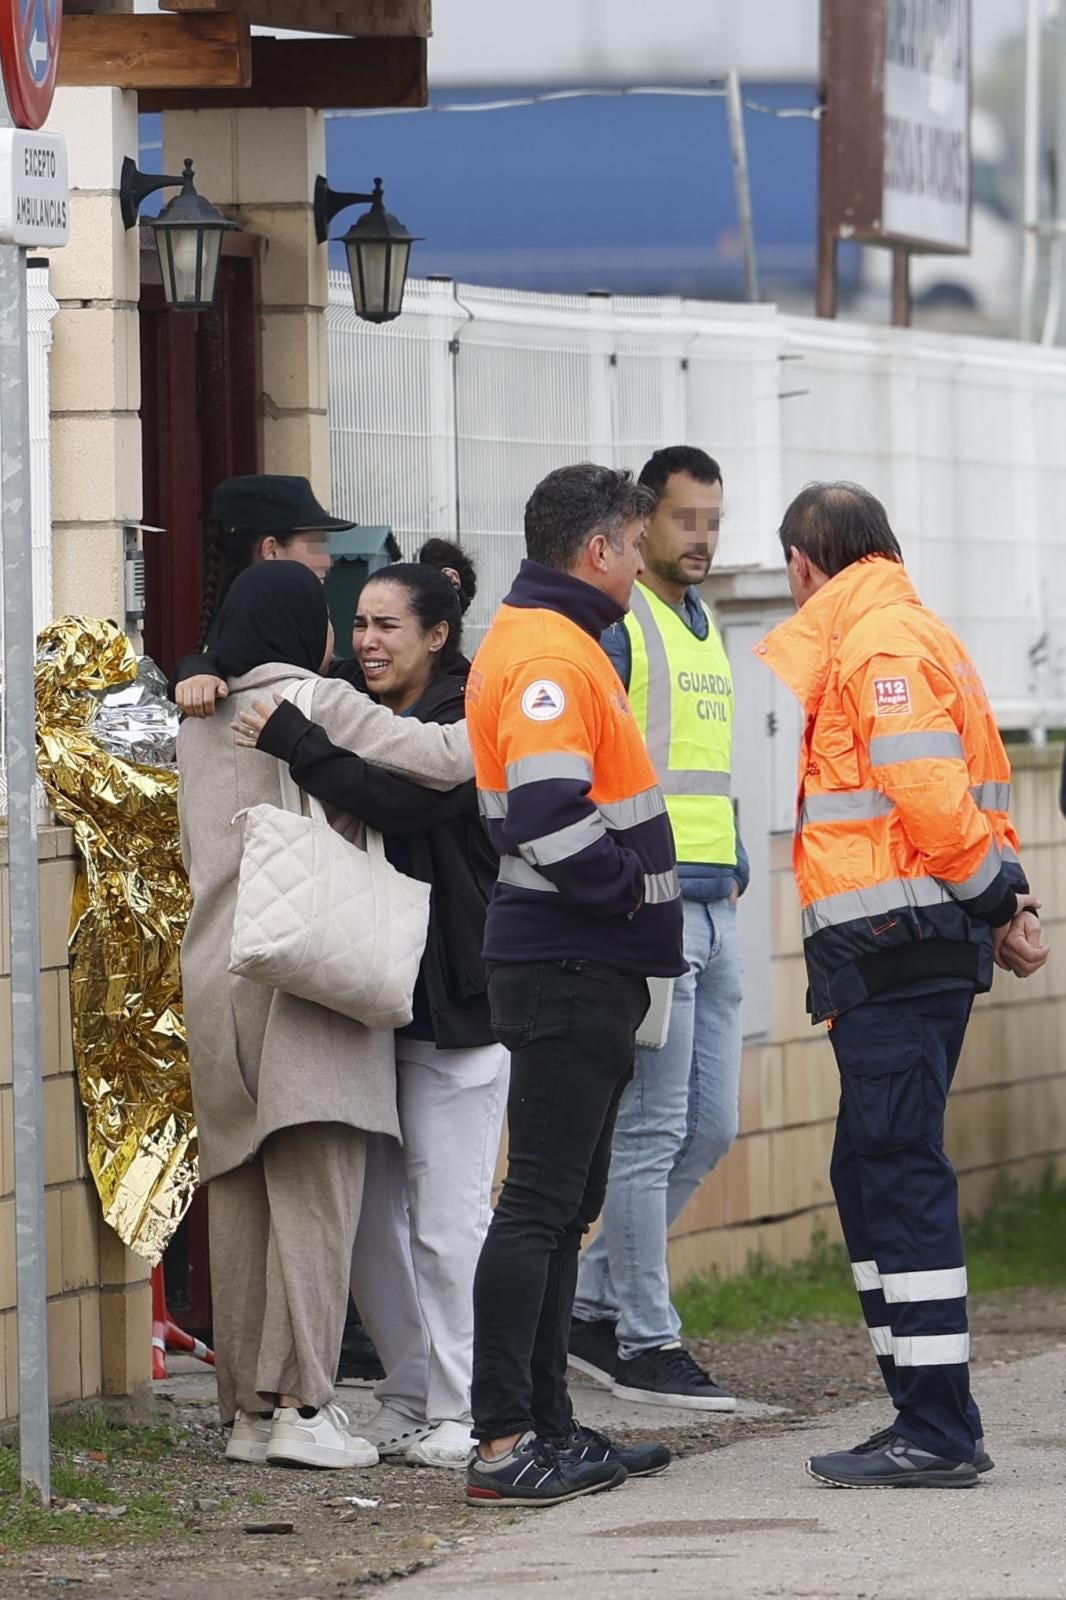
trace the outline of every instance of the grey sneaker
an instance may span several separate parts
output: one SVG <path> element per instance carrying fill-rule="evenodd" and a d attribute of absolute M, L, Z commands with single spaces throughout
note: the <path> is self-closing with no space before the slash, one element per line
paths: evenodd
<path fill-rule="evenodd" d="M 433 1430 L 428 1422 L 415 1420 L 387 1403 L 383 1403 L 361 1429 L 361 1434 L 375 1446 L 381 1459 L 404 1457 L 408 1451 L 431 1434 Z"/>
<path fill-rule="evenodd" d="M 852 1450 L 834 1452 L 810 1458 L 805 1465 L 808 1475 L 833 1487 L 853 1488 L 913 1487 L 968 1488 L 978 1484 L 978 1473 L 974 1464 L 939 1457 L 921 1449 L 891 1430 L 888 1430 Z"/>

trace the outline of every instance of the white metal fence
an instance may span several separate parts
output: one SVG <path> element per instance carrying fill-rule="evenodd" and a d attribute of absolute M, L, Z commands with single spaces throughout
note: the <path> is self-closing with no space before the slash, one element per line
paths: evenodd
<path fill-rule="evenodd" d="M 1003 725 L 1021 728 L 1066 724 L 1066 352 L 997 341 L 784 317 L 774 309 L 677 301 L 543 296 L 433 282 L 411 282 L 401 319 L 378 329 L 355 319 L 345 278 L 333 283 L 329 319 L 334 496 L 339 509 L 365 522 L 391 524 L 409 557 L 428 533 L 456 533 L 478 562 L 482 589 L 469 622 L 476 641 L 505 591 L 522 554 L 522 508 L 532 486 L 552 466 L 589 458 L 636 469 L 656 446 L 682 441 L 702 444 L 723 462 L 726 509 L 718 565 L 780 566 L 775 530 L 786 501 L 811 478 L 845 477 L 861 481 L 884 499 L 923 597 L 953 623 L 975 655 Z"/>

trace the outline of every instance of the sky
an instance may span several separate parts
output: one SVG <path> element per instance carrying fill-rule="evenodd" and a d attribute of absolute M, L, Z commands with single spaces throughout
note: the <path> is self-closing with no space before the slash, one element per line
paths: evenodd
<path fill-rule="evenodd" d="M 656 0 L 654 7 L 645 0 L 538 0 L 535 8 L 512 0 L 434 0 L 434 38 L 430 48 L 430 76 L 435 84 L 592 81 L 602 77 L 633 81 L 655 77 L 690 79 L 715 77 L 731 65 L 748 77 L 811 81 L 817 76 L 819 0 Z M 975 71 L 980 74 L 1006 38 L 1024 29 L 1025 0 L 972 0 Z"/>
<path fill-rule="evenodd" d="M 818 0 L 657 0 L 653 6 L 646 0 L 537 0 L 535 7 L 520 0 L 434 0 L 434 36 L 430 46 L 430 74 L 433 84 L 484 84 L 712 78 L 731 65 L 750 78 L 813 80 L 818 70 Z M 1026 0 L 972 0 L 975 72 L 981 74 L 1005 39 L 1024 30 Z M 157 0 L 135 0 L 136 11 L 159 11 Z M 1055 0 L 1043 0 L 1047 10 L 1054 10 Z"/>

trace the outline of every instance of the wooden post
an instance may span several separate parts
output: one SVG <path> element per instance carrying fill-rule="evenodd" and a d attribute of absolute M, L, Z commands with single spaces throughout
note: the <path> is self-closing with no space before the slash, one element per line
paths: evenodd
<path fill-rule="evenodd" d="M 831 9 L 823 4 L 821 10 L 819 89 L 821 115 L 818 124 L 818 215 L 817 224 L 816 315 L 820 318 L 836 318 L 838 306 L 837 244 L 835 228 L 830 218 L 829 189 L 831 158 L 829 143 L 832 127 L 830 120 L 832 20 Z"/>
<path fill-rule="evenodd" d="M 910 250 L 906 245 L 897 244 L 892 247 L 893 261 L 891 322 L 894 327 L 910 327 L 912 318 L 912 303 L 910 287 Z"/>

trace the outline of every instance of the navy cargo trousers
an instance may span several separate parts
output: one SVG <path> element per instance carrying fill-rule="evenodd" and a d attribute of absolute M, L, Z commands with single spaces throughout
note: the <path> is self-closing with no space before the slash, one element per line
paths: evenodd
<path fill-rule="evenodd" d="M 830 1036 L 841 1077 L 841 1098 L 831 1168 L 831 1180 L 863 1314 L 897 1416 L 893 1428 L 918 1447 L 952 1460 L 973 1461 L 975 1438 L 982 1436 L 981 1418 L 970 1394 L 965 1267 L 955 1171 L 943 1148 L 944 1112 L 973 1002 L 972 989 L 885 998 L 845 1011 L 833 1021 Z"/>

